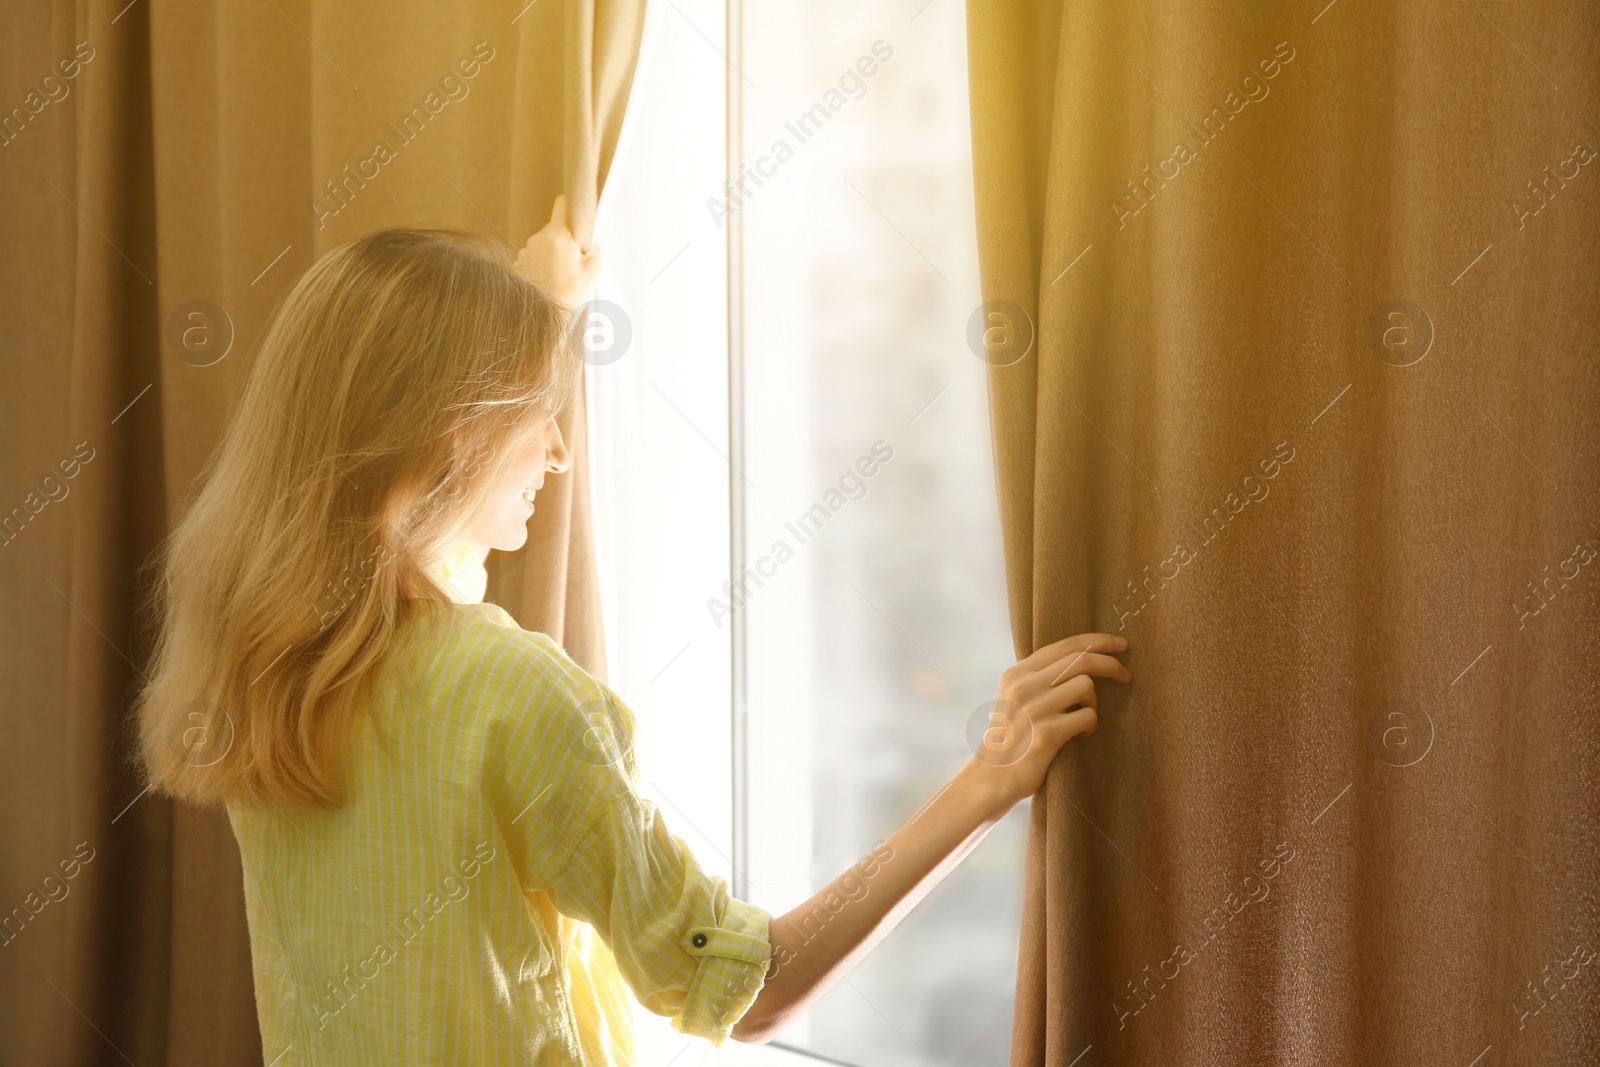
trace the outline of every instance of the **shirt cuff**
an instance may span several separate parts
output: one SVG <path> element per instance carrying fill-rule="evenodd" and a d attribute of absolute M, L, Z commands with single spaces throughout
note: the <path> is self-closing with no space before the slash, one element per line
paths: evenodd
<path fill-rule="evenodd" d="M 691 926 L 681 938 L 681 946 L 700 961 L 687 993 L 683 1009 L 671 1024 L 682 1033 L 703 1037 L 719 1048 L 755 1000 L 765 980 L 772 956 L 769 928 L 772 914 L 755 905 L 729 896 L 720 926 Z"/>

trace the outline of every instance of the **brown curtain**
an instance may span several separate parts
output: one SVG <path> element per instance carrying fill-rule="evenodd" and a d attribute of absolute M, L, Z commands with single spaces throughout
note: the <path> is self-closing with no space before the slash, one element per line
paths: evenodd
<path fill-rule="evenodd" d="M 1476 1064 L 1592 1062 L 1600 1014 L 1600 795 L 1594 786 L 1600 743 L 1600 462 L 1595 429 L 1600 410 L 1600 29 L 1595 5 L 1465 2 L 1125 3 L 969 3 L 969 65 L 985 345 L 1014 637 L 1019 656 L 1076 631 L 1125 632 L 1133 684 L 1102 683 L 1099 730 L 1065 749 L 1032 806 L 1012 1064 Z"/>
<path fill-rule="evenodd" d="M 124 714 L 149 640 L 139 629 L 140 568 L 181 509 L 227 420 L 266 320 L 297 274 L 328 248 L 380 227 L 406 225 L 496 230 L 515 245 L 546 221 L 555 194 L 567 192 L 580 242 L 589 240 L 599 193 L 612 160 L 640 46 L 644 0 L 560 0 L 502 5 L 167 2 L 58 2 L 6 10 L 5 124 L 0 156 L 5 284 L 0 287 L 1 387 L 6 398 L 0 506 L 13 519 L 0 538 L 0 630 L 5 714 L 0 726 L 0 790 L 8 817 L 0 857 L 0 909 L 13 920 L 0 936 L 0 1061 L 8 1063 L 260 1063 L 237 849 L 224 816 L 141 797 Z M 528 627 L 553 634 L 586 669 L 604 674 L 586 472 L 582 392 L 561 419 L 574 469 L 545 488 L 527 549 L 491 563 L 490 595 Z"/>

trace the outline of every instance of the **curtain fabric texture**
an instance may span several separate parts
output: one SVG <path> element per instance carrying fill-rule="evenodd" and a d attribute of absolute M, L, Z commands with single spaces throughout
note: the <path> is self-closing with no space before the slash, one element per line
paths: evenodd
<path fill-rule="evenodd" d="M 1068 3 L 968 4 L 972 129 L 984 310 L 973 322 L 986 359 L 1014 638 L 1018 656 L 1077 631 L 1121 632 L 1130 639 L 1131 687 L 1101 683 L 1099 730 L 1067 746 L 1032 805 L 1012 1064 L 1188 1064 L 1591 1063 L 1600 1011 L 1596 762 L 1600 703 L 1596 326 L 1600 323 L 1600 16 L 1593 5 L 1475 3 Z"/>
<path fill-rule="evenodd" d="M 135 610 L 146 585 L 138 570 L 180 511 L 228 418 L 267 318 L 294 280 L 320 253 L 371 230 L 398 225 L 494 230 L 515 246 L 546 222 L 554 196 L 566 191 L 579 242 L 589 242 L 599 193 L 615 151 L 642 37 L 644 0 L 547 0 L 536 5 L 331 4 L 110 3 L 34 5 L 8 12 L 6 106 L 18 105 L 0 141 L 7 275 L 0 296 L 5 396 L 4 509 L 22 508 L 0 540 L 6 717 L 0 728 L 0 791 L 13 818 L 0 855 L 0 907 L 22 909 L 0 939 L 0 1058 L 7 1062 L 260 1063 L 238 854 L 224 815 L 141 797 L 124 714 L 148 639 Z M 526 549 L 491 561 L 489 594 L 525 627 L 550 633 L 591 673 L 605 674 L 588 500 L 583 392 L 560 418 L 574 467 L 545 486 Z"/>

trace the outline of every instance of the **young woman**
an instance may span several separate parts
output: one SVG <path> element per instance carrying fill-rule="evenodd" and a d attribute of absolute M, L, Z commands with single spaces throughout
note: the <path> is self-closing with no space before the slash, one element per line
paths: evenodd
<path fill-rule="evenodd" d="M 631 708 L 544 634 L 522 630 L 502 608 L 482 602 L 485 552 L 521 548 L 543 479 L 570 465 L 555 419 L 583 365 L 567 344 L 570 308 L 593 287 L 599 253 L 576 248 L 559 198 L 550 222 L 518 254 L 483 238 L 445 231 L 380 231 L 325 254 L 298 281 L 273 319 L 231 425 L 161 558 L 159 645 L 138 708 L 144 765 L 154 789 L 192 802 L 225 804 L 241 852 L 263 1054 L 269 1064 L 616 1064 L 634 1061 L 626 991 L 685 1033 L 763 1043 L 851 968 L 1017 803 L 1037 790 L 1058 748 L 1096 725 L 1095 677 L 1128 681 L 1121 638 L 1099 633 L 1069 637 L 1041 649 L 1001 674 L 1001 721 L 977 756 L 886 842 L 803 905 L 780 917 L 730 896 L 725 880 L 709 877 L 638 789 Z"/>

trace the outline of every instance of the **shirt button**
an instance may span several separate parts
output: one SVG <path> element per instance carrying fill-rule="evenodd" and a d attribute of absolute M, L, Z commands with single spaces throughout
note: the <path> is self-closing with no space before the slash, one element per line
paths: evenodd
<path fill-rule="evenodd" d="M 707 942 L 707 936 L 703 933 L 696 933 L 693 938 L 692 941 L 695 947 L 704 947 Z"/>

